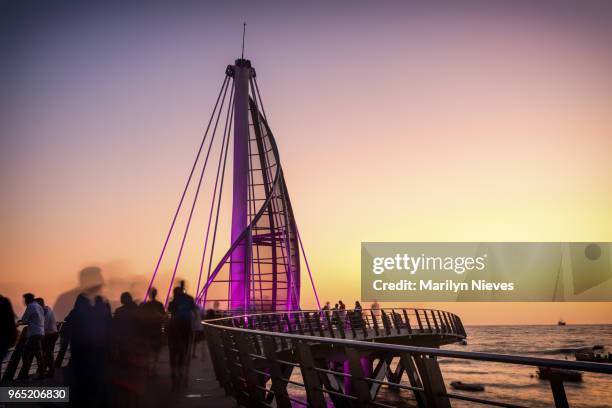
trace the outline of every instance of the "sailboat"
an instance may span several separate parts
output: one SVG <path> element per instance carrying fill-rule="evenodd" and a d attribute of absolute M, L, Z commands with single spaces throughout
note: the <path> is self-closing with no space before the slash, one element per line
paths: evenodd
<path fill-rule="evenodd" d="M 566 323 L 561 317 L 558 322 L 558 326 L 565 326 L 566 324 Z"/>

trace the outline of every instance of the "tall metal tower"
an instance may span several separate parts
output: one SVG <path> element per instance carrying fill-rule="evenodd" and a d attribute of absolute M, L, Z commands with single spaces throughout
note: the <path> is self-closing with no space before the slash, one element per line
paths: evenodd
<path fill-rule="evenodd" d="M 283 173 L 277 147 L 266 117 L 257 83 L 256 73 L 249 60 L 240 58 L 226 68 L 226 75 L 202 142 L 151 280 L 151 286 L 155 279 L 187 191 L 191 186 L 196 167 L 203 166 L 168 289 L 167 301 L 179 266 L 182 252 L 206 169 L 214 145 L 219 152 L 213 195 L 208 218 L 198 278 L 196 300 L 202 304 L 218 301 L 226 308 L 233 311 L 273 311 L 296 310 L 300 309 L 301 249 L 317 303 L 318 299 L 301 242 Z M 230 242 L 225 252 L 215 254 L 215 247 L 221 245 L 218 241 L 219 219 L 228 154 L 231 145 L 232 153 L 232 197 Z M 224 129 L 220 146 L 214 139 L 218 129 Z M 220 117 L 225 117 L 225 126 L 219 126 Z"/>

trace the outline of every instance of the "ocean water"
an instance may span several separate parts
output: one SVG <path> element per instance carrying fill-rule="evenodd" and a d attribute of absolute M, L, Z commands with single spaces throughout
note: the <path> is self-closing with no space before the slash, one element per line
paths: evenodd
<path fill-rule="evenodd" d="M 575 360 L 574 352 L 591 349 L 595 345 L 605 345 L 604 352 L 612 351 L 612 325 L 578 325 L 556 326 L 532 325 L 534 326 L 478 326 L 466 327 L 468 344 L 464 346 L 458 344 L 446 345 L 444 349 L 523 355 L 543 358 Z M 538 378 L 536 374 L 537 367 L 445 358 L 439 358 L 440 365 L 448 392 L 529 407 L 555 407 L 549 382 Z M 584 373 L 582 382 L 578 383 L 564 382 L 565 390 L 571 407 L 586 408 L 612 407 L 612 375 Z M 406 390 L 394 390 L 382 387 L 378 394 L 387 404 L 403 408 L 416 407 L 413 392 Z M 453 389 L 449 384 L 453 381 L 483 384 L 486 390 L 480 392 L 468 392 Z M 487 406 L 459 400 L 451 399 L 452 406 L 461 408 Z M 291 394 L 305 400 L 304 389 L 290 386 Z M 302 381 L 298 370 L 291 377 L 296 381 Z M 404 374 L 403 382 L 409 385 Z"/>
<path fill-rule="evenodd" d="M 612 325 L 582 325 L 552 326 L 534 325 L 532 326 L 474 326 L 465 328 L 468 334 L 468 345 L 464 346 L 454 344 L 443 347 L 448 349 L 522 355 L 546 358 L 575 360 L 574 352 L 589 349 L 596 345 L 605 345 L 605 352 L 612 352 Z M 448 391 L 455 393 L 462 393 L 481 398 L 492 399 L 532 407 L 547 407 L 554 406 L 549 382 L 537 378 L 535 367 L 452 359 L 439 359 Z M 612 407 L 612 375 L 584 373 L 582 383 L 565 382 L 565 389 L 571 407 Z M 450 388 L 450 382 L 456 380 L 466 382 L 476 382 L 485 385 L 485 392 L 464 393 Z M 466 402 L 453 401 L 453 406 L 464 407 L 474 405 Z"/>
<path fill-rule="evenodd" d="M 604 351 L 612 351 L 612 325 L 556 326 L 479 326 L 465 327 L 468 334 L 468 345 L 464 346 L 457 344 L 444 346 L 445 349 L 507 354 L 516 354 L 535 357 L 574 360 L 574 353 L 600 344 L 606 347 Z M 446 385 L 447 391 L 479 398 L 531 407 L 553 407 L 554 404 L 549 382 L 539 379 L 536 374 L 537 367 L 454 359 L 442 357 L 439 361 Z M 612 407 L 612 375 L 584 373 L 582 382 L 578 383 L 565 382 L 565 391 L 571 407 Z M 380 390 L 385 398 L 394 405 L 401 407 L 410 407 L 415 406 L 412 393 L 408 391 Z M 455 390 L 450 385 L 451 381 L 482 384 L 486 389 L 481 392 L 470 392 Z M 470 407 L 483 405 L 457 400 L 451 400 L 453 407 Z"/>

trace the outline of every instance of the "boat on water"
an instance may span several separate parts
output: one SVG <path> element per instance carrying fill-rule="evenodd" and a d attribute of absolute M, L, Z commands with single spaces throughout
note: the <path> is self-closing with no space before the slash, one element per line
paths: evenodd
<path fill-rule="evenodd" d="M 572 382 L 581 382 L 583 378 L 582 377 L 582 373 L 579 371 L 563 369 L 544 367 L 539 366 L 537 372 L 538 378 L 544 380 L 549 380 L 555 376 L 563 381 Z"/>
<path fill-rule="evenodd" d="M 459 390 L 470 391 L 484 391 L 485 389 L 484 385 L 476 383 L 466 383 L 459 381 L 454 381 L 450 383 L 451 387 L 452 387 Z"/>
<path fill-rule="evenodd" d="M 583 361 L 603 363 L 612 363 L 612 353 L 608 352 L 609 353 L 599 353 L 592 351 L 588 352 L 576 352 L 575 357 L 577 361 Z"/>
<path fill-rule="evenodd" d="M 566 324 L 566 323 L 563 319 L 559 319 L 558 324 L 558 326 L 565 326 Z"/>

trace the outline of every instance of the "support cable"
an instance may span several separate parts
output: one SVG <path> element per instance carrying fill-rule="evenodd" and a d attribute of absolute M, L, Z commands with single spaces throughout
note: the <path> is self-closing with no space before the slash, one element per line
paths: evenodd
<path fill-rule="evenodd" d="M 306 254 L 304 248 L 299 230 L 296 225 L 296 233 L 305 262 L 306 267 L 309 275 L 310 280 L 317 304 L 319 310 L 321 310 L 321 307 L 319 299 L 311 271 Z"/>
<path fill-rule="evenodd" d="M 196 292 L 196 300 L 200 299 L 199 295 L 201 283 L 201 279 L 203 272 L 203 268 L 207 251 L 210 232 L 210 229 L 217 191 L 218 189 L 219 173 L 226 141 L 227 123 L 227 117 L 224 129 L 224 134 L 219 155 L 217 171 L 215 180 L 213 196 L 211 201 L 209 215 L 208 219 L 204 246 L 200 266 Z M 233 101 L 233 78 L 232 80 L 232 89 L 228 106 L 228 114 Z"/>
<path fill-rule="evenodd" d="M 298 228 L 296 222 L 296 233 L 305 262 L 311 283 L 314 295 L 317 302 L 318 308 L 321 309 L 320 302 L 309 265 L 307 258 Z M 261 107 L 262 113 L 267 124 L 267 119 L 266 115 L 265 110 L 259 89 L 256 78 L 254 78 L 255 88 L 257 93 L 257 97 L 259 100 L 259 104 Z M 280 167 L 280 162 L 278 164 Z"/>
<path fill-rule="evenodd" d="M 171 235 L 187 191 L 189 186 L 198 161 L 207 137 L 209 129 L 215 114 L 221 96 L 228 82 L 228 77 L 226 76 L 223 82 L 220 90 L 212 113 L 207 126 L 204 136 L 200 145 L 195 159 L 183 191 L 166 237 L 159 257 L 156 264 L 153 275 L 151 279 L 146 292 L 143 298 L 145 302 L 147 301 L 151 288 L 154 282 L 169 241 Z"/>
<path fill-rule="evenodd" d="M 212 134 L 211 140 L 201 172 L 196 190 L 184 232 L 179 250 L 173 271 L 172 277 L 168 288 L 164 306 L 167 308 L 169 298 L 176 275 L 186 240 L 197 201 L 210 154 L 211 149 L 213 144 L 224 103 L 228 87 L 226 87 L 218 114 L 215 123 Z"/>
<path fill-rule="evenodd" d="M 212 198 L 206 235 L 204 249 L 202 256 L 200 267 L 200 277 L 203 273 L 203 268 L 205 260 L 208 243 L 210 236 L 210 227 L 212 223 L 212 216 L 216 208 L 218 213 L 220 207 L 215 207 L 219 182 L 219 177 L 221 173 L 221 166 L 223 162 L 224 154 L 229 145 L 229 135 L 227 130 L 229 121 L 230 109 L 233 109 L 233 85 L 230 97 L 230 101 L 228 107 L 228 117 L 226 117 L 226 121 L 224 127 L 224 133 L 222 145 L 220 150 L 216 175 L 215 180 L 214 193 Z M 198 288 L 196 294 L 196 299 L 199 301 L 202 297 L 199 292 L 200 280 L 198 282 Z M 212 259 L 214 250 L 214 245 L 209 258 Z M 206 296 L 202 302 L 206 303 Z M 219 200 L 219 204 L 220 206 L 220 198 Z M 207 276 L 208 281 L 209 276 Z M 209 271 L 208 275 L 210 275 Z"/>
<path fill-rule="evenodd" d="M 213 233 L 211 249 L 207 274 L 206 293 L 205 291 L 203 299 L 205 304 L 209 283 L 211 270 L 217 233 L 220 209 L 222 195 L 224 183 L 224 179 L 229 148 L 229 144 L 231 136 L 232 124 L 233 117 L 234 111 L 234 106 L 231 102 L 231 112 L 228 112 L 228 118 L 226 124 L 229 123 L 229 128 L 227 134 L 227 139 L 225 152 L 223 162 L 220 187 L 219 193 L 216 213 L 215 220 L 215 225 Z M 233 101 L 233 87 L 230 100 Z M 229 296 L 228 299 L 229 302 Z"/>

